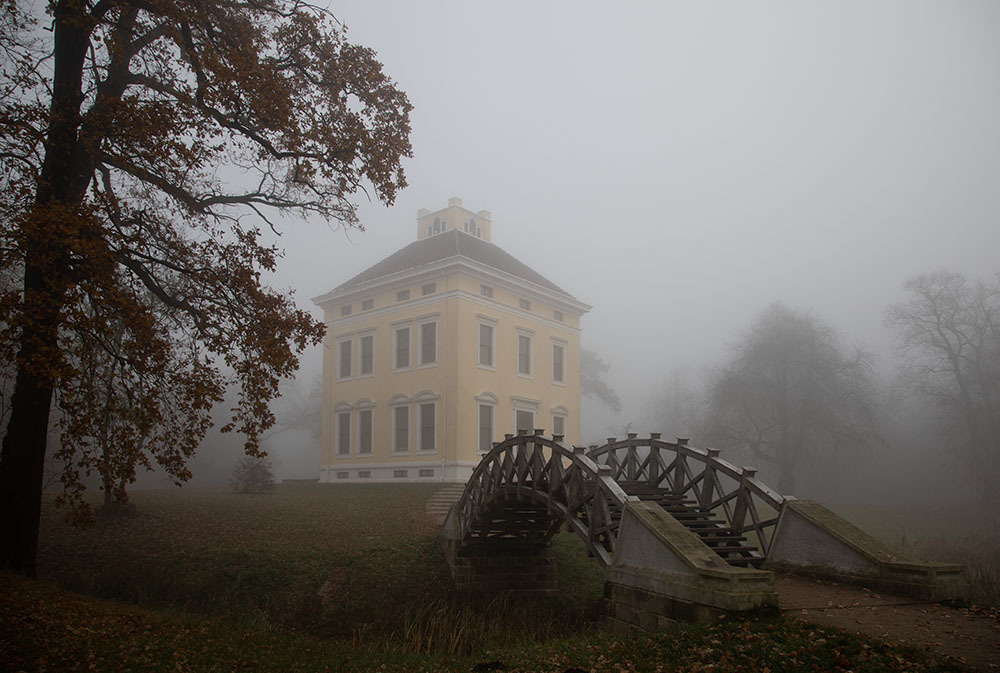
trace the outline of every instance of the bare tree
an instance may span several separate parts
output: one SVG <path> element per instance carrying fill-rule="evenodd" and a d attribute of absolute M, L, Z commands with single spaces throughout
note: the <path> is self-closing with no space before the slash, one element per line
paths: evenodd
<path fill-rule="evenodd" d="M 601 359 L 596 352 L 581 348 L 581 393 L 585 396 L 596 399 L 605 405 L 616 414 L 621 412 L 621 400 L 613 388 L 602 379 L 603 375 L 609 371 L 610 366 Z"/>
<path fill-rule="evenodd" d="M 778 302 L 765 310 L 735 347 L 732 359 L 714 374 L 709 385 L 705 439 L 719 448 L 740 448 L 778 467 L 779 472 L 777 488 L 783 494 L 795 494 L 797 469 L 807 457 L 868 443 L 876 434 L 876 419 L 873 388 L 870 379 L 870 356 L 864 351 L 844 352 L 834 331 L 813 315 L 789 309 Z"/>
<path fill-rule="evenodd" d="M 957 452 L 971 479 L 983 485 L 983 500 L 994 503 L 1000 502 L 1000 274 L 989 281 L 973 281 L 960 274 L 944 271 L 915 277 L 905 284 L 910 300 L 890 307 L 887 322 L 898 330 L 900 349 L 907 361 L 901 374 L 906 387 L 934 402 L 950 448 Z"/>

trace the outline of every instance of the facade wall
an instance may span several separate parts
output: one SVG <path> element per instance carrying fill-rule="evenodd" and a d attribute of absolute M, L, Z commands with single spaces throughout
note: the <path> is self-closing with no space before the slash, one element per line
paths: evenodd
<path fill-rule="evenodd" d="M 480 404 L 492 408 L 490 441 L 498 441 L 515 430 L 518 409 L 532 412 L 531 425 L 553 435 L 553 412 L 563 419 L 566 442 L 580 442 L 579 322 L 582 304 L 571 298 L 562 304 L 553 292 L 463 258 L 451 258 L 321 297 L 328 332 L 324 341 L 321 481 L 465 481 L 480 458 L 480 446 L 488 444 L 480 429 Z M 433 407 L 434 446 L 425 450 L 420 418 L 429 404 Z M 491 362 L 480 363 L 480 325 L 489 325 L 492 330 Z M 436 325 L 433 362 L 423 362 L 423 325 Z M 530 342 L 530 366 L 527 373 L 519 372 L 519 335 Z M 408 328 L 408 363 L 400 367 L 397 339 Z M 554 380 L 553 345 L 562 349 L 562 381 Z M 350 343 L 350 373 L 343 373 L 344 345 Z M 446 209 L 455 219 L 464 209 L 455 207 Z M 371 418 L 370 440 L 361 427 Z M 400 431 L 398 414 L 405 416 L 406 431 Z M 340 431 L 347 420 L 347 433 Z"/>

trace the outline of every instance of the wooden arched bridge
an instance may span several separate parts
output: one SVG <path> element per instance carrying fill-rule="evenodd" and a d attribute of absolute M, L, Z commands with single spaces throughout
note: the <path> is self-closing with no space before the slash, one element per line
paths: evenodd
<path fill-rule="evenodd" d="M 820 505 L 780 495 L 757 480 L 755 470 L 737 467 L 720 458 L 718 450 L 693 448 L 683 439 L 668 443 L 655 433 L 643 439 L 634 434 L 590 448 L 568 446 L 560 435 L 545 437 L 540 430 L 508 436 L 483 456 L 442 527 L 442 540 L 458 588 L 477 591 L 555 591 L 555 566 L 548 547 L 552 537 L 562 526 L 580 536 L 588 551 L 605 570 L 613 623 L 656 629 L 662 619 L 700 619 L 718 611 L 741 610 L 776 603 L 772 569 L 791 569 L 939 600 L 961 597 L 965 586 L 962 566 L 905 562 L 883 545 Z"/>

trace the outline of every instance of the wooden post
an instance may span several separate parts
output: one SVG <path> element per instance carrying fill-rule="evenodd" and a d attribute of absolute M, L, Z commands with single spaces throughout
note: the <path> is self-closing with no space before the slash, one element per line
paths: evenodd
<path fill-rule="evenodd" d="M 747 482 L 751 479 L 755 477 L 756 469 L 744 466 L 742 469 L 737 500 L 733 516 L 732 527 L 735 533 L 742 530 L 746 516 L 748 504 L 747 499 L 751 497 Z"/>
<path fill-rule="evenodd" d="M 637 470 L 638 462 L 636 450 L 636 443 L 637 433 L 627 433 L 626 474 L 626 479 L 631 482 L 637 481 Z"/>
<path fill-rule="evenodd" d="M 649 454 L 647 459 L 649 467 L 648 472 L 648 484 L 652 487 L 658 487 L 659 483 L 661 462 L 659 445 L 656 443 L 660 441 L 662 433 L 656 432 L 650 432 L 650 439 Z"/>
<path fill-rule="evenodd" d="M 699 504 L 703 509 L 708 510 L 711 506 L 718 481 L 716 473 L 715 462 L 721 452 L 718 449 L 710 448 L 707 451 L 708 457 L 706 461 L 705 468 L 703 475 L 701 489 L 698 500 Z"/>

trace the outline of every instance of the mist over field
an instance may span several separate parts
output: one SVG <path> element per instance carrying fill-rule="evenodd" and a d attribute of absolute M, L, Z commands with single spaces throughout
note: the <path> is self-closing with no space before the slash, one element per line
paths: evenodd
<path fill-rule="evenodd" d="M 363 202 L 359 210 L 365 232 L 334 230 L 317 221 L 285 221 L 278 243 L 286 252 L 272 284 L 295 291 L 299 305 L 321 315 L 311 300 L 414 240 L 417 209 L 440 209 L 455 195 L 470 209 L 492 211 L 493 242 L 594 308 L 582 319 L 581 344 L 610 366 L 603 378 L 623 401 L 618 414 L 592 398 L 583 399 L 582 438 L 590 444 L 631 431 L 690 437 L 693 446 L 707 446 L 705 415 L 710 385 L 763 312 L 776 303 L 827 328 L 844 357 L 865 350 L 878 428 L 865 440 L 807 457 L 797 465 L 796 495 L 841 502 L 910 502 L 974 500 L 980 497 L 950 440 L 955 433 L 902 383 L 901 328 L 887 325 L 889 307 L 907 301 L 907 280 L 945 270 L 987 283 L 1000 269 L 1000 7 L 994 2 L 899 2 L 870 3 L 594 3 L 339 2 L 332 8 L 354 42 L 371 47 L 413 104 L 413 158 L 405 163 L 409 184 L 390 208 Z M 286 431 L 266 440 L 279 478 L 314 478 L 319 465 L 319 442 L 306 431 Z M 192 465 L 194 484 L 225 482 L 239 452 L 240 438 L 211 433 Z M 281 421 L 299 403 L 306 404 L 322 358 L 318 347 L 305 354 L 298 377 L 275 407 Z M 723 452 L 732 462 L 759 466 L 762 479 L 774 484 L 778 470 L 751 454 Z"/>

